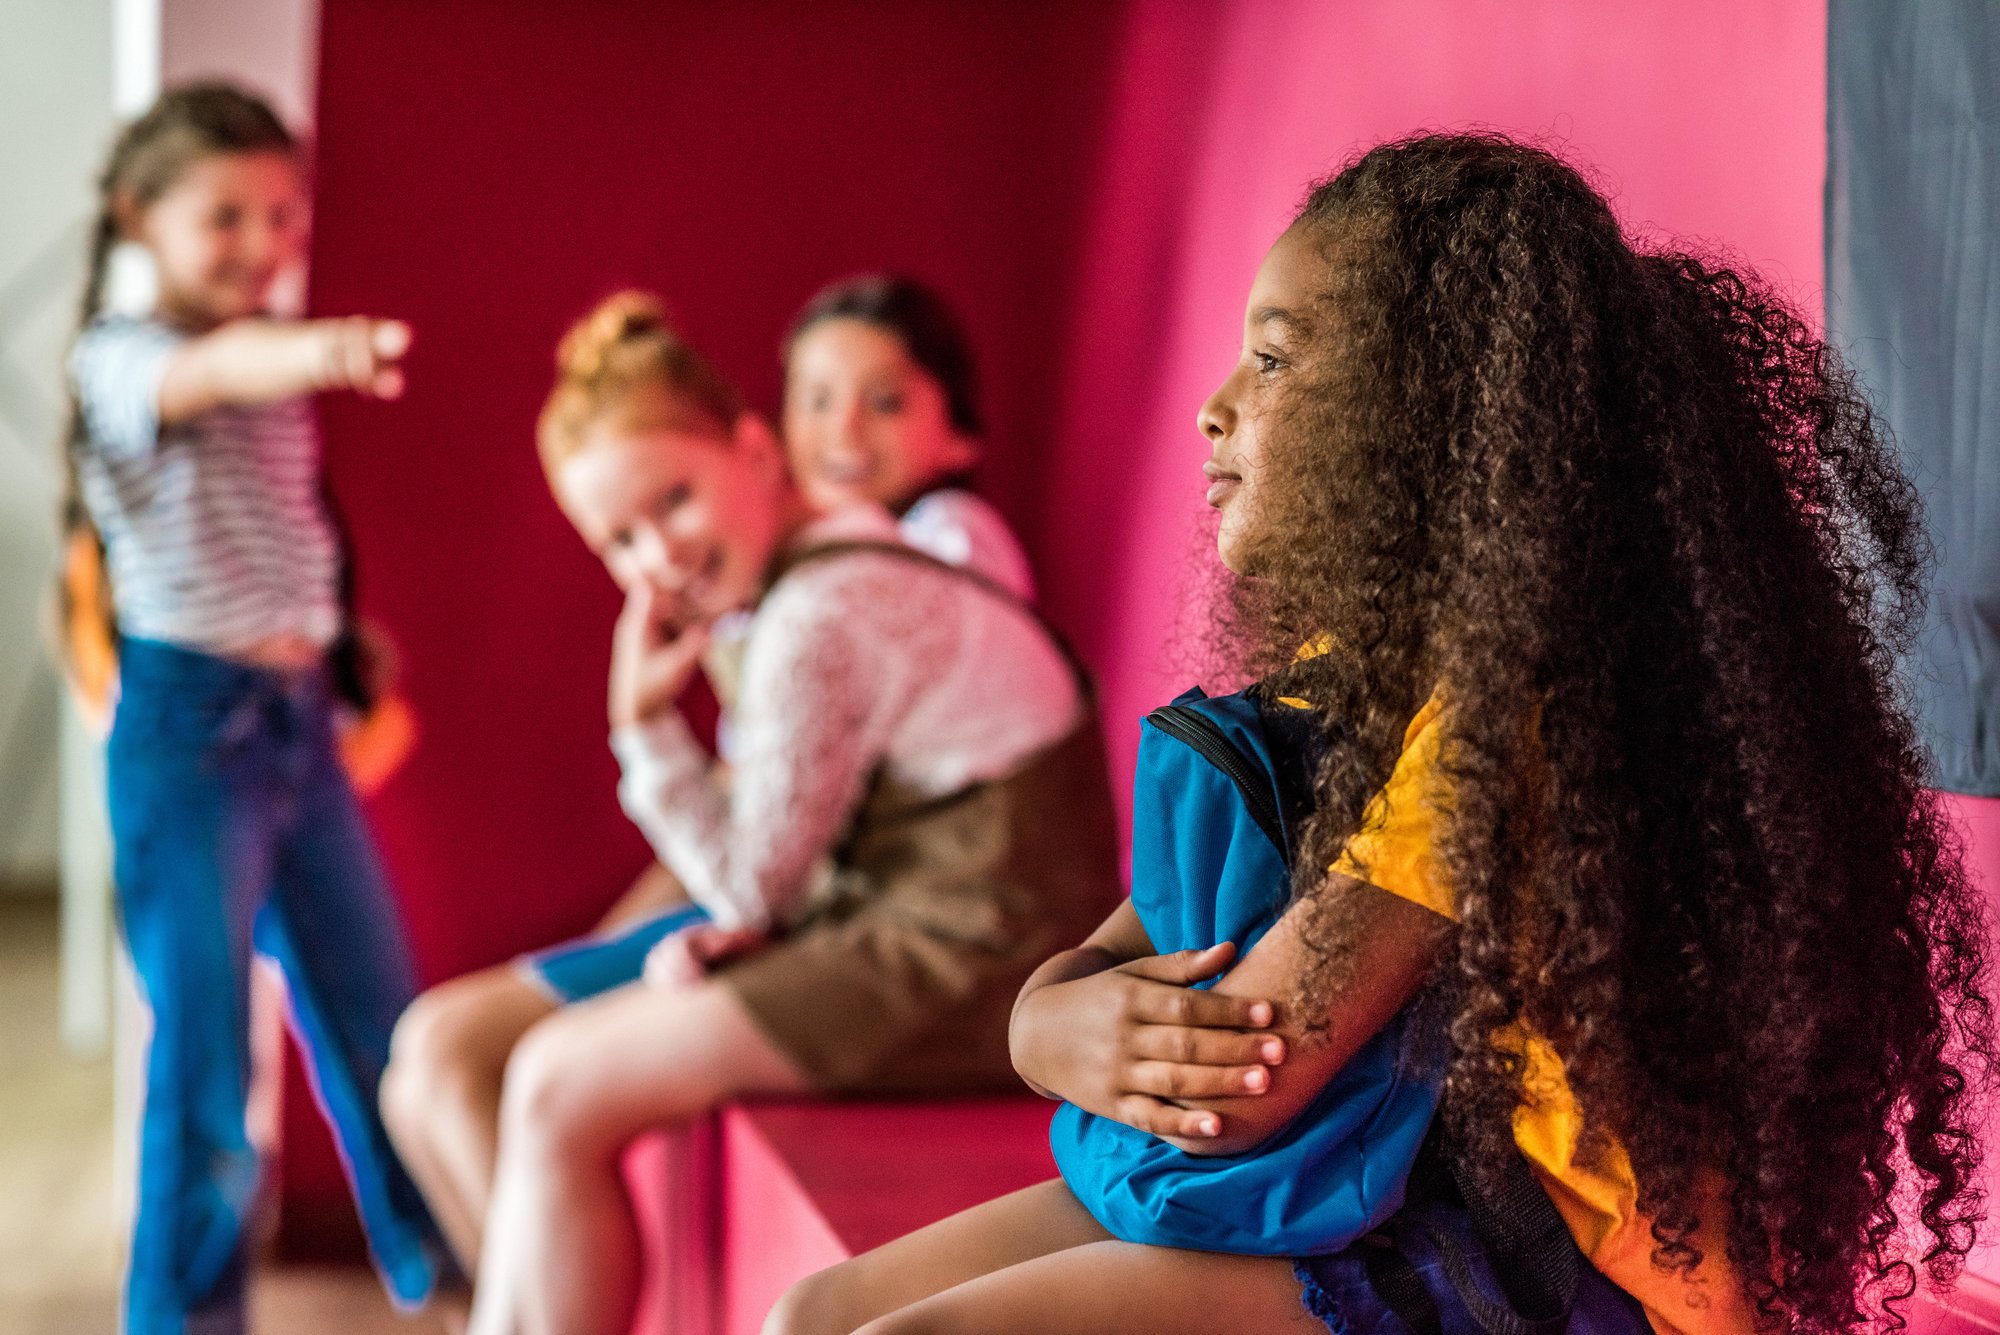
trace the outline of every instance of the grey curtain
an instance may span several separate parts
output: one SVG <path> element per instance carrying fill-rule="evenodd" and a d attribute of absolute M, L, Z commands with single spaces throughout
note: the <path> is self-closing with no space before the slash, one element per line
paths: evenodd
<path fill-rule="evenodd" d="M 1827 312 L 1830 337 L 1846 349 L 1904 452 L 1906 465 L 1923 493 L 1940 560 L 1925 637 L 1908 665 L 1937 786 L 1956 793 L 2000 797 L 2000 0 L 1831 0 L 1829 7 L 1829 169 L 1827 189 Z"/>

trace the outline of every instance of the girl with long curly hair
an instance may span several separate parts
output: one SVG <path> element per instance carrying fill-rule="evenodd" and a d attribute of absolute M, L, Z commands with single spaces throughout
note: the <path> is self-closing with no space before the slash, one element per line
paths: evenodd
<path fill-rule="evenodd" d="M 1298 1196 L 1357 1190 L 1354 1182 L 1293 1177 L 1263 1198 L 1237 1200 L 1239 1246 L 1137 1229 L 1088 1169 L 1066 1124 L 1148 1134 L 1192 1176 L 1219 1156 L 1251 1161 L 1297 1139 L 1348 1062 L 1385 1026 L 1436 1016 L 1442 1104 L 1436 1133 L 1462 1182 L 1497 1182 L 1526 1160 L 1580 1251 L 1662 1332 L 1850 1331 L 1893 1311 L 1919 1277 L 1948 1280 L 1974 1241 L 1975 1097 L 1993 1058 L 1979 909 L 1898 697 L 1894 654 L 1920 624 L 1927 551 L 1917 498 L 1853 379 L 1804 321 L 1754 279 L 1687 254 L 1636 246 L 1586 178 L 1552 154 L 1493 135 L 1425 135 L 1375 148 L 1316 189 L 1267 257 L 1250 294 L 1240 361 L 1200 412 L 1221 560 L 1237 576 L 1217 618 L 1258 698 L 1310 713 L 1317 767 L 1290 878 L 1254 931 L 1172 955 L 1174 909 L 1135 869 L 1134 900 L 1024 987 L 1011 1033 L 1017 1069 L 1057 1098 L 1060 1179 L 974 1209 L 805 1281 L 780 1301 L 769 1330 L 1194 1332 L 1296 1329 L 1304 1308 L 1339 1332 L 1354 1321 L 1325 1264 L 1401 1200 L 1403 1176 L 1350 1235 L 1258 1245 L 1259 1223 L 1299 1217 Z"/>

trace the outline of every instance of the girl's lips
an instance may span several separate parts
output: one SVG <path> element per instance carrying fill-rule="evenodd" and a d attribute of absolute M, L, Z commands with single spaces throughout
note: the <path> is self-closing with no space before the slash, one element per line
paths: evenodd
<path fill-rule="evenodd" d="M 826 482 L 838 485 L 851 486 L 866 483 L 875 472 L 872 460 L 865 458 L 826 459 L 822 457 L 818 470 L 820 477 Z"/>
<path fill-rule="evenodd" d="M 689 578 L 675 593 L 676 602 L 690 620 L 706 613 L 724 566 L 724 552 L 718 547 L 711 550 L 698 573 Z"/>
<path fill-rule="evenodd" d="M 1241 479 L 1238 475 L 1225 471 L 1213 459 L 1202 464 L 1202 473 L 1211 481 L 1206 493 L 1206 503 L 1211 507 L 1217 506 L 1240 485 Z"/>

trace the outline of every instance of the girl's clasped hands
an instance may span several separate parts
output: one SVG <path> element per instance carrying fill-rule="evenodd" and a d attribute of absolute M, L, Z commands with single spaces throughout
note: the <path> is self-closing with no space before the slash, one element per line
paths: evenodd
<path fill-rule="evenodd" d="M 1265 1094 L 1286 1054 L 1285 1038 L 1271 1031 L 1275 1013 L 1270 1001 L 1223 994 L 1194 986 L 1224 973 L 1236 959 L 1236 945 L 1227 941 L 1207 948 L 1121 961 L 1103 946 L 1085 946 L 1018 1001 L 1010 1031 L 1011 1048 L 1023 1077 L 1040 1092 L 1144 1131 L 1192 1153 L 1214 1153 L 1224 1132 L 1223 1116 L 1198 1101 Z"/>

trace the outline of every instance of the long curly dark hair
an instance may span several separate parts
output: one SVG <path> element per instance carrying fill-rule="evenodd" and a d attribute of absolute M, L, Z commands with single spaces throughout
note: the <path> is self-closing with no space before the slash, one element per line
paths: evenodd
<path fill-rule="evenodd" d="M 1392 769 L 1408 719 L 1443 683 L 1447 825 L 1440 850 L 1462 917 L 1445 983 L 1456 991 L 1447 1117 L 1476 1164 L 1510 1153 L 1523 1061 L 1492 1038 L 1517 1022 L 1555 1045 L 1586 1120 L 1585 1158 L 1614 1135 L 1627 1147 L 1662 1265 L 1692 1269 L 1700 1169 L 1730 1183 L 1727 1252 L 1763 1315 L 1807 1331 L 1851 1330 L 1914 1289 L 1918 1264 L 1948 1280 L 1971 1245 L 1979 1206 L 1974 1102 L 1993 1058 L 1979 906 L 1899 700 L 1894 656 L 1920 625 L 1930 556 L 1916 496 L 1854 379 L 1804 321 L 1754 278 L 1685 253 L 1636 247 L 1586 178 L 1551 153 L 1492 135 L 1426 135 L 1377 147 L 1313 190 L 1296 221 L 1326 260 L 1320 301 L 1340 348 L 1282 429 L 1264 532 L 1314 536 L 1266 546 L 1234 606 L 1247 669 L 1279 673 L 1323 712 L 1328 748 L 1300 871 L 1327 867 Z M 1321 995 L 1341 962 L 1338 882 L 1301 873 L 1321 953 L 1306 992 Z M 1318 635 L 1332 651 L 1288 668 L 1301 641 Z"/>

